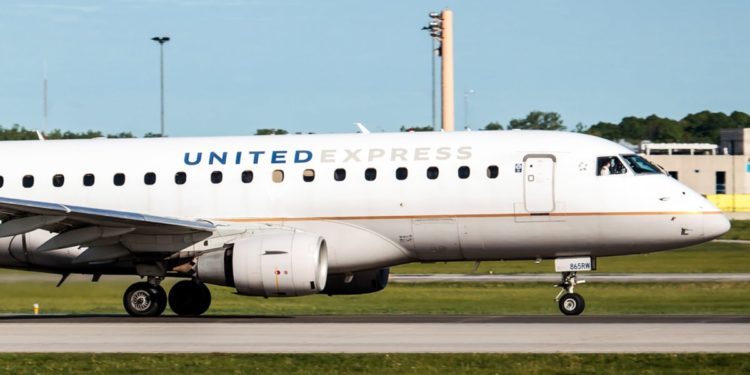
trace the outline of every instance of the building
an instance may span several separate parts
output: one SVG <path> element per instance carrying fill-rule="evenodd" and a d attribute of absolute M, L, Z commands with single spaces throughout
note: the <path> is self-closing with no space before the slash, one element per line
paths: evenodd
<path fill-rule="evenodd" d="M 722 129 L 720 135 L 720 144 L 684 144 L 670 143 L 658 144 L 647 142 L 641 144 L 641 154 L 648 159 L 661 167 L 674 177 L 706 197 L 724 211 L 733 212 L 750 212 L 750 129 L 737 128 L 739 129 Z"/>

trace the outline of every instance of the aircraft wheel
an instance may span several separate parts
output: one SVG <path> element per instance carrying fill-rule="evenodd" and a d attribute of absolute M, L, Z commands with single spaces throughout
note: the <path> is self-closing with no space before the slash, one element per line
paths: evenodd
<path fill-rule="evenodd" d="M 171 289 L 168 297 L 170 308 L 178 315 L 201 315 L 209 308 L 211 301 L 211 295 L 209 289 L 205 284 L 191 280 L 184 280 L 175 284 Z"/>
<path fill-rule="evenodd" d="M 569 293 L 562 296 L 559 301 L 559 308 L 562 313 L 566 315 L 579 315 L 583 312 L 585 307 L 585 303 L 584 298 L 580 295 L 576 293 Z"/>
<path fill-rule="evenodd" d="M 125 309 L 129 315 L 136 317 L 153 317 L 161 315 L 166 307 L 167 298 L 166 293 L 162 287 L 157 285 L 153 285 L 147 282 L 139 282 L 130 286 L 125 292 L 123 298 L 123 302 Z"/>

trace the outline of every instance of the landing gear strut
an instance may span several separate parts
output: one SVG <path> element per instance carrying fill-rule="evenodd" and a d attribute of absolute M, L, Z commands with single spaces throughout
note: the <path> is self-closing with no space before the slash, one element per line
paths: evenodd
<path fill-rule="evenodd" d="M 125 292 L 123 298 L 123 302 L 125 309 L 129 315 L 136 317 L 153 317 L 161 315 L 165 309 L 167 304 L 167 296 L 165 291 L 159 284 L 160 279 L 156 278 L 150 278 L 148 282 L 140 282 L 132 284 Z"/>
<path fill-rule="evenodd" d="M 562 272 L 562 283 L 554 286 L 559 287 L 563 289 L 558 294 L 555 299 L 558 303 L 559 308 L 562 313 L 566 315 L 579 315 L 585 310 L 585 299 L 579 294 L 574 292 L 574 288 L 577 284 L 581 284 L 585 283 L 585 280 L 577 280 L 576 272 Z"/>
<path fill-rule="evenodd" d="M 175 284 L 171 289 L 169 293 L 168 299 L 170 307 L 176 315 L 200 315 L 207 311 L 211 302 L 211 295 L 209 290 L 206 285 L 196 280 L 184 280 Z"/>

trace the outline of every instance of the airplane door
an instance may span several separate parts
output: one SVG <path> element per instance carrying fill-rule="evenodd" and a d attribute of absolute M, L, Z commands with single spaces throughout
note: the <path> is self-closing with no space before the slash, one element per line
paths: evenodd
<path fill-rule="evenodd" d="M 530 213 L 547 213 L 551 212 L 555 209 L 554 192 L 554 184 L 555 158 L 553 155 L 525 155 L 524 160 L 524 199 L 526 211 Z"/>

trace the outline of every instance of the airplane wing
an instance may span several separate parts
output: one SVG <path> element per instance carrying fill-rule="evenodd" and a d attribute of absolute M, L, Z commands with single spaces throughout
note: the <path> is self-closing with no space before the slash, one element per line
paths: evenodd
<path fill-rule="evenodd" d="M 213 223 L 201 220 L 188 220 L 121 211 L 110 210 L 0 197 L 0 237 L 8 237 L 41 229 L 58 234 L 39 246 L 38 251 L 46 251 L 73 246 L 121 246 L 131 252 L 158 253 L 172 253 L 210 237 L 216 228 Z"/>

